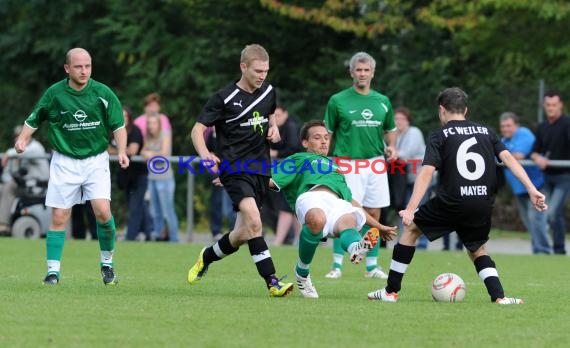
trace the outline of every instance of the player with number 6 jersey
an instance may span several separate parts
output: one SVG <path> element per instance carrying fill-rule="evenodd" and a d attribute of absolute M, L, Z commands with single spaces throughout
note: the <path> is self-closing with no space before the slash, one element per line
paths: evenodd
<path fill-rule="evenodd" d="M 444 203 L 453 206 L 457 206 L 472 203 L 487 206 L 492 204 L 497 188 L 495 156 L 499 156 L 500 152 L 506 149 L 497 136 L 492 130 L 469 120 L 452 120 L 439 130 L 431 134 L 426 150 L 423 165 L 431 165 L 439 169 L 441 174 L 440 185 L 437 190 L 437 194 Z"/>
<path fill-rule="evenodd" d="M 423 233 L 431 242 L 455 230 L 465 246 L 479 276 L 484 283 L 492 302 L 499 304 L 522 304 L 522 299 L 506 297 L 494 262 L 487 253 L 486 246 L 491 226 L 491 216 L 497 184 L 495 160 L 501 160 L 524 185 L 536 209 L 540 211 L 547 209 L 544 195 L 537 190 L 522 167 L 500 141 L 495 133 L 488 128 L 466 119 L 468 95 L 460 89 L 455 87 L 447 89 L 440 93 L 437 99 L 440 119 L 442 127 L 431 135 L 428 142 L 422 168 L 416 180 L 412 196 L 405 210 L 399 211 L 405 227 L 403 233 L 393 250 L 393 255 L 386 287 L 368 294 L 369 299 L 396 303 L 404 274 L 413 258 L 417 238 Z M 439 171 L 440 177 L 437 195 L 419 208 L 417 208 L 431 181 L 435 170 Z"/>

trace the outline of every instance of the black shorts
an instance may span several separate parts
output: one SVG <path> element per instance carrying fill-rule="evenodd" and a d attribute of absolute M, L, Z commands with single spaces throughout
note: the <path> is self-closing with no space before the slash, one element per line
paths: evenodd
<path fill-rule="evenodd" d="M 255 199 L 257 207 L 261 210 L 263 200 L 267 193 L 269 186 L 269 177 L 260 175 L 241 173 L 239 174 L 233 174 L 220 177 L 220 180 L 224 186 L 232 201 L 233 210 L 237 212 L 239 209 L 239 204 L 241 200 L 247 197 L 252 197 Z"/>
<path fill-rule="evenodd" d="M 431 241 L 435 240 L 456 230 L 459 237 L 465 246 L 469 251 L 474 252 L 488 241 L 491 224 L 491 219 L 493 204 L 489 201 L 466 202 L 458 205 L 451 205 L 444 202 L 437 196 L 436 196 L 420 207 L 415 214 L 414 222 L 426 237 Z"/>
<path fill-rule="evenodd" d="M 280 211 L 283 211 L 288 212 L 294 214 L 294 212 L 287 201 L 285 193 L 282 191 L 280 191 L 279 194 L 279 203 L 278 207 Z"/>

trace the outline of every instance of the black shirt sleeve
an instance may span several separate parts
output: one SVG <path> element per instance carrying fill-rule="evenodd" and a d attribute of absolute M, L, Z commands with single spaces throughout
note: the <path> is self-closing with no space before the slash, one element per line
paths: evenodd
<path fill-rule="evenodd" d="M 442 160 L 441 155 L 441 145 L 443 141 L 443 136 L 441 135 L 441 131 L 433 131 L 429 136 L 424 157 L 422 164 L 425 165 L 430 165 L 440 169 Z"/>
<path fill-rule="evenodd" d="M 219 93 L 216 93 L 208 100 L 201 112 L 198 118 L 198 122 L 207 126 L 212 126 L 219 120 L 224 116 L 224 103 Z"/>

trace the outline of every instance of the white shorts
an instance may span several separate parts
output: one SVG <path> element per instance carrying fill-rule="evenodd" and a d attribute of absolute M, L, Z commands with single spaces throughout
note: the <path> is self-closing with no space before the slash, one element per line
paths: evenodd
<path fill-rule="evenodd" d="M 322 237 L 336 237 L 333 233 L 336 223 L 343 215 L 353 213 L 356 215 L 357 223 L 357 230 L 360 231 L 366 220 L 365 214 L 361 208 L 355 207 L 350 203 L 340 198 L 329 192 L 323 191 L 308 191 L 299 196 L 296 201 L 296 214 L 301 224 L 305 224 L 305 218 L 306 214 L 310 209 L 317 208 L 323 210 L 326 216 L 326 223 L 322 233 Z"/>
<path fill-rule="evenodd" d="M 111 196 L 111 183 L 109 167 L 109 156 L 106 151 L 98 155 L 83 159 L 75 159 L 64 155 L 54 151 L 50 165 L 50 175 L 45 205 L 50 207 L 67 209 L 76 204 L 82 203 L 87 200 L 98 199 L 105 199 L 110 200 Z"/>
<path fill-rule="evenodd" d="M 390 197 L 386 162 L 383 156 L 368 159 L 369 164 L 365 168 L 359 167 L 357 175 L 356 171 L 355 160 L 350 160 L 343 159 L 342 162 L 350 165 L 350 171 L 344 174 L 346 182 L 352 193 L 353 199 L 359 202 L 363 207 L 372 208 L 382 208 L 390 206 Z"/>

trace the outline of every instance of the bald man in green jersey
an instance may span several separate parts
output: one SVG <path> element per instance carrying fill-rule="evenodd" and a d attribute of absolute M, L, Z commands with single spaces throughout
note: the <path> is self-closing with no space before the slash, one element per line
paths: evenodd
<path fill-rule="evenodd" d="M 48 139 L 53 151 L 50 167 L 50 176 L 46 198 L 46 206 L 52 207 L 52 217 L 46 240 L 47 262 L 48 270 L 44 280 L 45 285 L 55 285 L 59 283 L 61 258 L 65 239 L 65 229 L 74 205 L 90 199 L 97 221 L 97 231 L 100 248 L 100 262 L 102 279 L 105 285 L 115 285 L 118 281 L 114 271 L 113 260 L 116 231 L 115 222 L 110 210 L 111 189 L 108 152 L 109 132 L 113 133 L 117 145 L 120 168 L 127 168 L 130 162 L 126 154 L 127 134 L 125 128 L 121 105 L 116 95 L 105 85 L 91 79 L 92 63 L 90 54 L 83 48 L 73 48 L 67 52 L 64 69 L 68 76 L 63 80 L 54 84 L 46 90 L 33 110 L 25 121 L 22 131 L 16 141 L 15 148 L 18 153 L 24 152 L 33 134 L 45 120 L 48 124 Z"/>
<path fill-rule="evenodd" d="M 366 160 L 370 163 L 386 163 L 397 158 L 396 145 L 397 136 L 393 109 L 389 98 L 371 88 L 371 82 L 374 76 L 376 62 L 373 57 L 364 52 L 357 52 L 351 59 L 349 64 L 350 74 L 353 80 L 352 86 L 333 95 L 329 100 L 325 113 L 324 120 L 328 131 L 332 134 L 334 145 L 332 151 L 333 156 L 343 158 L 343 163 L 351 168 L 345 177 L 353 196 L 374 219 L 379 220 L 381 209 L 390 205 L 390 199 L 386 166 L 380 165 L 369 165 L 364 168 L 357 168 L 356 163 L 360 160 Z M 366 267 L 365 278 L 388 278 L 377 262 L 379 250 L 377 245 L 366 257 Z M 333 248 L 333 268 L 325 277 L 330 278 L 340 278 L 343 259 L 343 251 L 337 239 Z M 365 233 L 369 226 L 365 226 L 360 233 Z M 387 143 L 386 148 L 383 141 Z"/>
<path fill-rule="evenodd" d="M 386 240 L 391 240 L 396 234 L 396 227 L 385 227 L 363 210 L 358 202 L 354 200 L 344 178 L 333 161 L 326 157 L 330 143 L 330 136 L 323 121 L 309 121 L 301 128 L 301 140 L 306 152 L 297 153 L 286 158 L 275 167 L 273 172 L 271 186 L 284 190 L 288 203 L 296 212 L 297 217 L 303 226 L 299 241 L 299 258 L 295 270 L 298 289 L 305 298 L 318 298 L 318 294 L 310 277 L 309 268 L 320 241 L 324 237 L 337 238 L 340 242 L 342 249 L 351 255 L 351 262 L 357 264 L 362 260 L 368 251 L 376 245 L 380 236 Z M 372 227 L 361 237 L 359 231 L 366 222 Z"/>

